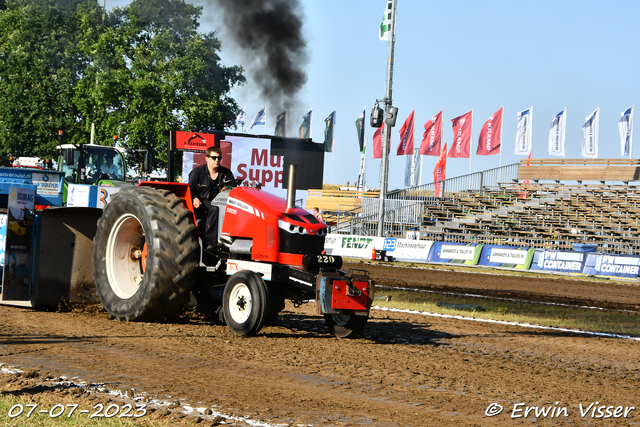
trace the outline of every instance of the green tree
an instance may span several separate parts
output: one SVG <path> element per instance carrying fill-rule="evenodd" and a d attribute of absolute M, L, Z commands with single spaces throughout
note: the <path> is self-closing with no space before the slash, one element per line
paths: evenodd
<path fill-rule="evenodd" d="M 109 140 L 113 134 L 120 135 L 128 148 L 147 148 L 153 151 L 157 160 L 163 165 L 166 161 L 166 139 L 161 132 L 172 129 L 195 130 L 204 132 L 233 124 L 238 108 L 237 103 L 227 95 L 232 87 L 245 81 L 240 67 L 222 67 L 219 58 L 220 43 L 213 33 L 203 34 L 197 32 L 202 9 L 180 0 L 134 0 L 129 6 L 115 9 L 108 19 L 103 30 L 94 25 L 95 19 L 87 14 L 81 25 L 83 36 L 82 53 L 94 59 L 77 91 L 76 103 L 85 116 L 95 115 L 97 139 Z"/>
<path fill-rule="evenodd" d="M 6 154 L 48 156 L 53 154 L 57 141 L 57 129 L 64 129 L 73 136 L 81 134 L 78 118 L 79 111 L 74 104 L 74 88 L 82 74 L 82 70 L 86 66 L 85 59 L 76 54 L 75 45 L 79 29 L 75 14 L 78 1 L 46 1 L 7 0 L 0 4 L 0 150 Z"/>
<path fill-rule="evenodd" d="M 65 129 L 65 141 L 77 143 L 89 141 L 91 123 L 95 122 L 95 142 L 110 145 L 115 134 L 127 148 L 148 148 L 153 152 L 158 166 L 166 163 L 166 137 L 161 136 L 163 131 L 174 129 L 209 131 L 233 124 L 238 105 L 228 94 L 232 87 L 245 81 L 241 67 L 220 65 L 220 43 L 213 33 L 203 34 L 197 31 L 202 9 L 180 0 L 135 0 L 127 6 L 105 14 L 96 0 L 6 0 L 6 9 L 0 1 L 0 146 L 6 153 L 19 154 L 50 155 L 57 142 L 56 129 Z"/>

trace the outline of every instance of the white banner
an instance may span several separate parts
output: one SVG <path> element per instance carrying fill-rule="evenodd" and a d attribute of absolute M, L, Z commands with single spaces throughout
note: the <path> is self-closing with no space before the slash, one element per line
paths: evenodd
<path fill-rule="evenodd" d="M 380 237 L 371 237 L 350 235 L 330 234 L 325 237 L 325 250 L 328 255 L 335 255 L 347 257 L 370 259 L 372 258 L 372 251 L 375 249 L 382 250 L 384 245 L 384 238 Z"/>
<path fill-rule="evenodd" d="M 406 164 L 405 177 L 405 188 L 412 188 L 420 185 L 419 179 L 420 175 L 421 162 L 420 161 L 419 148 L 414 148 L 414 154 L 410 156 L 407 156 Z"/>
<path fill-rule="evenodd" d="M 620 115 L 622 116 L 618 123 L 619 130 L 621 141 L 621 155 L 627 157 L 632 157 L 632 143 L 633 121 L 633 116 L 634 106 L 632 106 L 625 111 Z"/>
<path fill-rule="evenodd" d="M 522 155 L 526 156 L 530 154 L 532 149 L 532 130 L 533 110 L 533 106 L 528 109 L 517 113 L 518 122 L 517 123 L 517 128 L 515 148 L 515 155 Z"/>
<path fill-rule="evenodd" d="M 599 123 L 599 107 L 585 119 L 586 121 L 582 127 L 583 137 L 582 152 L 582 156 L 586 158 L 598 158 Z"/>
<path fill-rule="evenodd" d="M 528 250 L 515 250 L 492 247 L 490 253 L 489 262 L 493 263 L 506 264 L 524 264 L 526 261 Z"/>
<path fill-rule="evenodd" d="M 556 115 L 552 121 L 550 130 L 549 135 L 549 155 L 560 156 L 564 157 L 565 153 L 565 137 L 566 115 L 566 108 Z"/>
<path fill-rule="evenodd" d="M 236 179 L 242 179 L 248 182 L 259 182 L 264 190 L 279 197 L 286 199 L 287 191 L 283 186 L 283 176 L 284 160 L 283 156 L 270 155 L 271 140 L 266 138 L 258 138 L 236 137 L 228 135 L 221 143 L 224 159 L 230 158 L 230 169 Z M 183 152 L 183 182 L 188 182 L 189 173 L 197 166 L 205 163 L 204 153 Z M 297 206 L 305 208 L 308 190 L 296 190 Z"/>
<path fill-rule="evenodd" d="M 469 261 L 473 260 L 476 249 L 476 246 L 454 245 L 450 245 L 442 244 L 440 248 L 440 252 L 439 259 L 445 259 L 462 260 Z"/>

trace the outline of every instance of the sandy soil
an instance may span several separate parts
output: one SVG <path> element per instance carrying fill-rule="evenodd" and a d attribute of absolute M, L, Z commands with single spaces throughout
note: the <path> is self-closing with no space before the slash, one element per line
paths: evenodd
<path fill-rule="evenodd" d="M 180 404 L 205 407 L 221 413 L 276 425 L 397 426 L 454 425 L 527 425 L 534 421 L 563 425 L 626 425 L 640 423 L 640 341 L 594 337 L 553 331 L 384 311 L 374 311 L 362 338 L 342 341 L 330 336 L 311 304 L 296 308 L 289 303 L 276 324 L 265 328 L 258 336 L 246 339 L 235 337 L 226 327 L 209 324 L 191 310 L 175 324 L 126 323 L 107 320 L 106 313 L 88 310 L 69 312 L 41 312 L 0 306 L 0 363 L 18 367 L 26 373 L 0 376 L 1 393 L 31 397 L 48 392 L 64 403 L 75 403 L 88 408 L 112 398 L 100 393 L 82 393 L 72 389 L 42 387 L 44 378 L 71 377 L 144 396 L 175 402 L 173 406 L 145 415 L 152 422 L 209 425 L 219 424 L 244 425 L 249 422 L 212 415 L 182 418 Z M 469 292 L 577 302 L 627 309 L 640 307 L 640 289 L 637 285 L 522 276 L 517 277 L 353 264 L 357 268 L 367 268 L 379 284 L 465 290 Z M 492 404 L 500 405 L 504 411 L 490 418 L 485 413 Z M 542 408 L 552 408 L 546 416 L 539 413 Z M 588 414 L 581 416 L 580 404 Z"/>

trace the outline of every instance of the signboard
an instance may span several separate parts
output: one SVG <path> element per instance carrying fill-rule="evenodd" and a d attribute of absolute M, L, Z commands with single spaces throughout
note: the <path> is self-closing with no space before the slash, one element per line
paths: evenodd
<path fill-rule="evenodd" d="M 540 249 L 535 249 L 534 255 L 530 270 L 538 270 L 564 272 L 578 274 L 582 274 L 587 253 L 568 251 L 563 251 Z"/>
<path fill-rule="evenodd" d="M 345 257 L 371 259 L 373 249 L 382 249 L 384 244 L 384 238 L 380 237 L 374 237 L 347 235 L 335 234 L 328 234 L 325 239 L 325 250 L 328 255 L 337 255 Z"/>
<path fill-rule="evenodd" d="M 242 179 L 247 183 L 258 182 L 264 190 L 279 197 L 287 199 L 287 191 L 284 187 L 284 156 L 271 154 L 271 139 L 265 138 L 227 136 L 219 143 L 223 155 L 222 166 L 229 168 L 236 179 Z M 183 182 L 188 182 L 189 174 L 194 168 L 206 163 L 205 153 L 184 152 L 183 157 Z M 300 206 L 306 206 L 307 190 L 297 190 L 296 197 Z M 213 134 L 210 140 L 205 140 L 207 146 L 213 146 Z M 298 170 L 299 175 L 303 173 L 301 165 Z"/>
<path fill-rule="evenodd" d="M 8 203 L 7 232 L 5 242 L 5 260 L 3 272 L 2 301 L 28 301 L 30 297 L 29 291 L 33 221 L 36 193 L 35 185 L 30 189 L 10 187 L 9 192 Z"/>
<path fill-rule="evenodd" d="M 97 195 L 96 206 L 91 206 L 103 209 L 111 200 L 113 196 L 119 191 L 120 191 L 121 187 L 107 186 L 98 186 Z"/>
<path fill-rule="evenodd" d="M 399 260 L 423 261 L 427 261 L 431 247 L 434 241 L 406 239 L 384 238 L 383 249 L 387 251 L 387 255 Z"/>
<path fill-rule="evenodd" d="M 68 184 L 67 202 L 67 206 L 75 206 L 86 207 L 90 206 L 90 196 L 91 186 L 78 184 Z"/>
<path fill-rule="evenodd" d="M 484 244 L 478 244 L 453 243 L 441 242 L 435 242 L 432 247 L 429 254 L 428 261 L 433 262 L 452 263 L 456 264 L 477 265 Z"/>
<path fill-rule="evenodd" d="M 587 275 L 624 277 L 637 279 L 640 267 L 640 257 L 634 256 L 612 255 L 606 254 L 588 253 L 584 268 L 583 273 Z"/>
<path fill-rule="evenodd" d="M 511 246 L 486 245 L 483 249 L 479 264 L 485 266 L 502 267 L 528 270 L 531 264 L 535 250 L 534 248 L 522 247 L 518 248 Z"/>

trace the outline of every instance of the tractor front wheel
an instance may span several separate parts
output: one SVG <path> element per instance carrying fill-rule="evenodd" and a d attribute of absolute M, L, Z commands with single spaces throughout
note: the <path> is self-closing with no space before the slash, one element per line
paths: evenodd
<path fill-rule="evenodd" d="M 260 276 L 251 271 L 245 270 L 236 273 L 230 278 L 225 286 L 223 300 L 224 319 L 229 329 L 235 334 L 241 336 L 249 336 L 257 334 L 265 324 L 268 316 L 269 296 L 267 288 Z"/>

